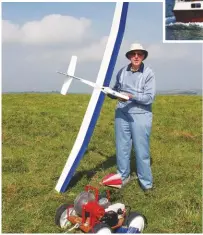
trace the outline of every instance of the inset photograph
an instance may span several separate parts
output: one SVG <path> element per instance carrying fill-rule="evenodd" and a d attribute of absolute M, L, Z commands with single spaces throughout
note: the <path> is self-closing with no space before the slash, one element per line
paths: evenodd
<path fill-rule="evenodd" d="M 198 42 L 202 42 L 203 38 L 203 1 L 201 0 L 166 0 L 165 5 L 165 40 L 187 40 L 193 42 L 193 41 Z"/>

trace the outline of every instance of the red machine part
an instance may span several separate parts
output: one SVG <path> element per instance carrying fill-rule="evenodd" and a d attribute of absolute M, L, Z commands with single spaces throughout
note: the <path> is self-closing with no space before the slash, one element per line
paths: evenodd
<path fill-rule="evenodd" d="M 89 185 L 85 186 L 85 188 L 86 193 L 87 192 L 92 191 L 94 194 L 95 200 L 88 201 L 86 204 L 81 205 L 82 207 L 82 212 L 81 217 L 77 215 L 70 215 L 70 211 L 72 207 L 73 208 L 72 206 L 68 207 L 67 214 L 67 218 L 71 223 L 76 224 L 76 223 L 80 224 L 80 229 L 86 233 L 91 231 L 95 225 L 95 224 L 100 223 L 100 219 L 104 216 L 105 212 L 105 209 L 100 205 L 99 204 L 99 190 L 96 188 Z M 106 196 L 109 201 L 110 199 L 110 192 L 108 189 L 106 192 Z"/>
<path fill-rule="evenodd" d="M 99 205 L 96 201 L 91 201 L 89 202 L 85 205 L 83 205 L 82 218 L 82 223 L 85 223 L 86 219 L 87 213 L 89 213 L 88 215 L 89 219 L 90 217 L 89 226 L 92 227 L 104 216 L 105 212 L 104 208 Z"/>
<path fill-rule="evenodd" d="M 89 192 L 87 191 L 93 191 L 95 196 L 95 200 L 98 201 L 99 199 L 99 190 L 96 188 L 92 186 L 88 185 L 85 186 L 85 191 Z M 108 190 L 106 190 L 106 195 L 108 200 L 110 201 L 110 191 Z"/>
<path fill-rule="evenodd" d="M 85 186 L 85 191 L 90 192 L 88 191 L 93 191 L 95 196 L 95 200 L 98 201 L 99 195 L 99 190 L 96 188 L 92 186 L 88 185 Z"/>

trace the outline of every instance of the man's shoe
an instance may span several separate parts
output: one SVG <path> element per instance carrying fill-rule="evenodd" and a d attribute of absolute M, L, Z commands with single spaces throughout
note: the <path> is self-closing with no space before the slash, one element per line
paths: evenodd
<path fill-rule="evenodd" d="M 130 174 L 126 179 L 122 180 L 122 187 L 126 185 L 131 179 Z"/>
<path fill-rule="evenodd" d="M 148 195 L 152 193 L 153 191 L 153 186 L 152 188 L 144 189 L 143 190 L 145 195 Z"/>

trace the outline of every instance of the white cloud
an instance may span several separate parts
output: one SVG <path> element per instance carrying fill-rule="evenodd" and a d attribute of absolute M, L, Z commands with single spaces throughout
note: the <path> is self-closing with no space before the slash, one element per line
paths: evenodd
<path fill-rule="evenodd" d="M 76 50 L 75 53 L 79 55 L 81 61 L 99 61 L 101 60 L 104 53 L 108 38 L 109 37 L 105 36 L 98 41 L 86 46 L 87 47 L 81 48 Z"/>
<path fill-rule="evenodd" d="M 86 36 L 88 35 L 87 31 L 88 31 L 91 25 L 91 20 L 84 18 L 80 18 L 78 19 L 71 16 L 64 16 L 56 14 L 45 16 L 42 20 L 38 21 L 33 21 L 26 23 L 20 27 L 19 25 L 13 24 L 11 22 L 3 20 L 2 25 L 3 25 L 2 36 L 2 42 L 19 42 L 29 44 L 43 45 L 61 43 L 77 43 L 83 41 Z"/>
<path fill-rule="evenodd" d="M 2 42 L 19 42 L 21 37 L 21 34 L 19 25 L 10 23 L 9 21 L 3 20 L 2 23 Z"/>
<path fill-rule="evenodd" d="M 152 44 L 147 47 L 147 49 L 149 52 L 149 58 L 152 59 L 159 59 L 159 60 L 163 59 L 174 60 L 179 61 L 180 58 L 184 59 L 185 57 L 190 55 L 190 48 L 185 46 L 186 45 L 174 44 L 166 44 L 160 43 L 158 44 Z"/>
<path fill-rule="evenodd" d="M 35 49 L 35 51 L 27 55 L 25 59 L 30 62 L 36 62 L 40 60 L 43 63 L 47 61 L 54 61 L 58 63 L 68 63 L 72 55 L 76 55 L 77 56 L 79 61 L 82 62 L 90 62 L 101 61 L 103 56 L 108 38 L 109 37 L 103 36 L 100 40 L 91 42 L 90 40 L 89 44 L 83 45 L 72 45 L 70 46 L 69 44 L 62 47 L 46 48 L 46 47 L 39 49 Z"/>

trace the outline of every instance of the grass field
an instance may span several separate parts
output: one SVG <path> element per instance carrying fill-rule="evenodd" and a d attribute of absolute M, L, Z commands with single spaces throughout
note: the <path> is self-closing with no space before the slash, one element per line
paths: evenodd
<path fill-rule="evenodd" d="M 3 142 L 2 157 L 2 233 L 62 233 L 65 232 L 55 226 L 54 221 L 56 208 L 67 201 L 72 202 L 83 189 L 86 184 L 97 186 L 104 175 L 116 171 L 114 132 L 114 112 L 116 101 L 106 98 L 103 108 L 87 151 L 79 166 L 67 192 L 59 195 L 54 189 L 76 138 L 90 98 L 90 95 L 78 95 L 74 94 L 63 96 L 56 94 L 3 94 L 2 99 L 2 138 Z M 151 142 L 152 167 L 154 180 L 156 188 L 151 194 L 145 195 L 135 179 L 121 190 L 113 190 L 112 201 L 121 202 L 142 213 L 147 217 L 149 223 L 144 233 L 202 233 L 202 109 L 202 101 L 200 96 L 157 96 L 153 109 L 154 115 Z M 132 155 L 132 173 L 134 170 L 134 159 Z"/>

